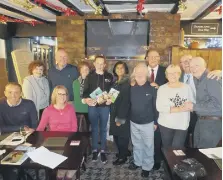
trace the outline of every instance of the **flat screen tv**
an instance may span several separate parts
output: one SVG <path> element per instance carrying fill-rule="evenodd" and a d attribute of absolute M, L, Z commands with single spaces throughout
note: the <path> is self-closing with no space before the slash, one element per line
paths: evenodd
<path fill-rule="evenodd" d="M 97 55 L 104 55 L 107 59 L 114 60 L 120 59 L 123 60 L 142 60 L 144 59 L 147 47 L 149 44 L 149 40 L 150 22 L 147 20 L 85 20 L 85 54 L 87 58 L 92 59 Z"/>

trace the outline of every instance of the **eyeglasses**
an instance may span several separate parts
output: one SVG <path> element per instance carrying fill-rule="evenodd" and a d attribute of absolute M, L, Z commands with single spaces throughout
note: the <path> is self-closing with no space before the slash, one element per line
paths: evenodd
<path fill-rule="evenodd" d="M 67 96 L 67 94 L 58 93 L 58 96 Z"/>

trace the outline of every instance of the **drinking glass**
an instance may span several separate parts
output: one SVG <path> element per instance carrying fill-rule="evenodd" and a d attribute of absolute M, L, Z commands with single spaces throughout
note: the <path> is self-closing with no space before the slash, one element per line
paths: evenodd
<path fill-rule="evenodd" d="M 23 137 L 24 139 L 24 143 L 26 143 L 26 137 L 27 133 L 24 126 L 22 127 L 20 127 L 20 133 Z"/>

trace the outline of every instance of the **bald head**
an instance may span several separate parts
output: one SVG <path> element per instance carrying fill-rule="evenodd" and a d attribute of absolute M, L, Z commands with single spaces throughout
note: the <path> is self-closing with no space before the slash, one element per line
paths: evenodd
<path fill-rule="evenodd" d="M 68 61 L 68 55 L 66 51 L 64 50 L 66 49 L 57 49 L 59 50 L 55 53 L 55 57 L 56 63 L 60 69 L 61 68 L 62 68 L 67 65 Z"/>
<path fill-rule="evenodd" d="M 193 76 L 197 78 L 198 79 L 199 79 L 206 69 L 207 65 L 205 60 L 201 57 L 194 57 L 190 62 L 190 70 Z"/>
<path fill-rule="evenodd" d="M 180 63 L 181 69 L 185 72 L 183 73 L 189 74 L 190 73 L 190 69 L 189 65 L 190 61 L 192 58 L 192 56 L 190 55 L 185 55 L 180 58 Z"/>

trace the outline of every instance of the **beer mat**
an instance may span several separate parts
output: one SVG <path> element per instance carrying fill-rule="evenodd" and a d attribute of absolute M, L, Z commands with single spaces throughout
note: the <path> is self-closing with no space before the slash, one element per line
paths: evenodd
<path fill-rule="evenodd" d="M 64 147 L 64 146 L 67 141 L 67 137 L 50 137 L 48 138 L 44 141 L 44 142 L 42 146 L 49 147 Z"/>

